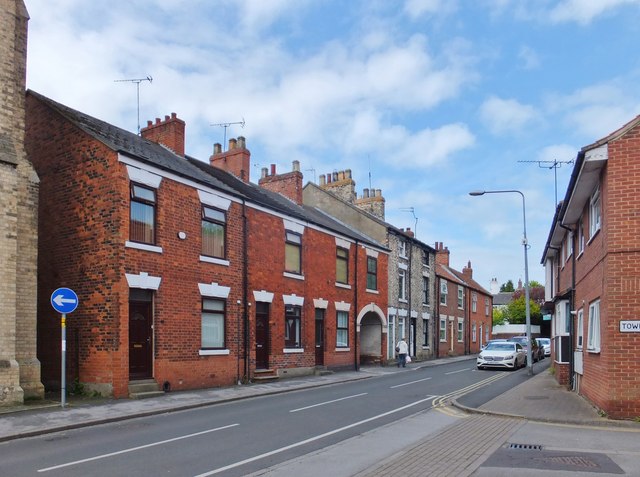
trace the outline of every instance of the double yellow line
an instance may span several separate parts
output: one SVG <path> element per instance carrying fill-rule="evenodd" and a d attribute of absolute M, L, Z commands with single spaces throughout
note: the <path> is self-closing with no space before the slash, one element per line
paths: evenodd
<path fill-rule="evenodd" d="M 447 415 L 455 417 L 467 417 L 467 414 L 451 407 L 450 404 L 452 399 L 455 399 L 494 382 L 507 376 L 503 372 L 498 374 L 495 374 L 483 380 L 463 388 L 451 392 L 433 399 L 432 404 L 432 408 Z"/>

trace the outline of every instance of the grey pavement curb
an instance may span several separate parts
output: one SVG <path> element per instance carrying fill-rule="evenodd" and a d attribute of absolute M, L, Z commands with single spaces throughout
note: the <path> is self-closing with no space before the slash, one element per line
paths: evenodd
<path fill-rule="evenodd" d="M 615 420 L 604 418 L 601 420 L 577 420 L 526 416 L 519 414 L 515 414 L 471 407 L 459 403 L 457 399 L 451 399 L 452 406 L 471 414 L 477 414 L 518 419 L 534 422 L 552 424 L 598 427 L 602 428 L 609 427 L 636 429 L 640 432 L 640 424 L 635 422 L 629 421 Z"/>

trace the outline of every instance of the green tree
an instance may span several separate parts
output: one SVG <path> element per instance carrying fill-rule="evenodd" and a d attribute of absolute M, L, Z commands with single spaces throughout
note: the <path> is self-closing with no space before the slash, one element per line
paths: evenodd
<path fill-rule="evenodd" d="M 496 326 L 505 324 L 504 310 L 499 308 L 495 308 L 493 309 L 493 313 L 492 322 L 493 326 Z"/>
<path fill-rule="evenodd" d="M 539 282 L 535 280 L 530 280 L 529 284 L 530 288 L 544 288 L 544 285 L 543 285 Z"/>
<path fill-rule="evenodd" d="M 512 280 L 508 280 L 506 283 L 502 284 L 500 288 L 500 292 L 513 292 L 515 291 L 514 287 L 513 282 Z"/>
<path fill-rule="evenodd" d="M 510 324 L 526 324 L 526 303 L 524 295 L 519 297 L 514 299 L 508 304 L 503 316 Z M 540 324 L 542 317 L 540 306 L 534 301 L 530 299 L 530 311 L 531 323 Z"/>

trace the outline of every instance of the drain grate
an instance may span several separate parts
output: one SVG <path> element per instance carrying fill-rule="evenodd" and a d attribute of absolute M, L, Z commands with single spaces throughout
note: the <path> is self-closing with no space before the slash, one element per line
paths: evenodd
<path fill-rule="evenodd" d="M 591 468 L 595 469 L 600 467 L 598 463 L 588 457 L 582 456 L 568 455 L 566 456 L 546 457 L 538 460 L 548 463 L 563 464 L 569 466 L 585 468 Z"/>
<path fill-rule="evenodd" d="M 542 445 L 528 444 L 523 444 L 511 443 L 508 448 L 510 449 L 527 450 L 542 450 Z"/>

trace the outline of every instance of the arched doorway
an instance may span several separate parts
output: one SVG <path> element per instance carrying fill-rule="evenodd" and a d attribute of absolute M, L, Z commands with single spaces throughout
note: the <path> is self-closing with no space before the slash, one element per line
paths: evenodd
<path fill-rule="evenodd" d="M 357 325 L 357 329 L 359 341 L 359 356 L 360 364 L 382 364 L 386 362 L 386 358 L 385 354 L 387 333 L 386 319 L 381 309 L 372 303 L 363 308 L 358 315 Z"/>

